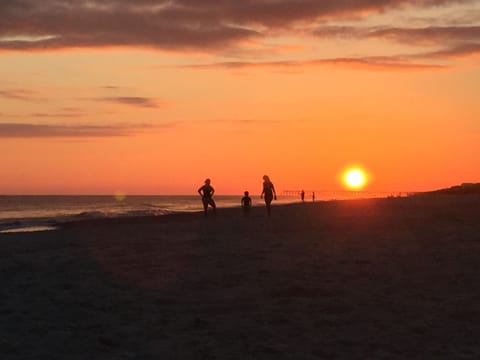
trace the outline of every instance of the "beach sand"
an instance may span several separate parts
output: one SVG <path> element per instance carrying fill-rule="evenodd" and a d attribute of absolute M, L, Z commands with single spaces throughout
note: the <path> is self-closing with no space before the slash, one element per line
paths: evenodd
<path fill-rule="evenodd" d="M 243 217 L 240 209 L 218 209 L 217 216 L 204 217 L 201 213 L 167 216 L 87 221 L 71 223 L 56 231 L 0 235 L 0 359 L 359 359 L 480 359 L 480 197 L 476 195 L 431 195 L 401 198 L 337 201 L 274 206 L 269 219 L 263 206 L 254 207 L 249 218 Z"/>

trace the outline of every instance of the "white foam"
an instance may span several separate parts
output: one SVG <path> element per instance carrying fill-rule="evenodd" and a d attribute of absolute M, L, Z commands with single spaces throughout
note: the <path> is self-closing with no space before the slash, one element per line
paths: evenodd
<path fill-rule="evenodd" d="M 25 227 L 15 228 L 3 230 L 0 231 L 0 235 L 2 232 L 3 234 L 8 233 L 16 233 L 33 232 L 48 231 L 52 231 L 58 229 L 57 227 L 51 226 L 28 226 L 30 227 Z"/>

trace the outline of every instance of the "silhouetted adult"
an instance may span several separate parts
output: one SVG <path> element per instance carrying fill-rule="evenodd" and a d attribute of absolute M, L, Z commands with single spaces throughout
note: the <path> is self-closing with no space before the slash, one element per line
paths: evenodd
<path fill-rule="evenodd" d="M 263 178 L 264 182 L 263 183 L 263 189 L 261 194 L 261 198 L 264 198 L 267 209 L 268 216 L 272 215 L 271 214 L 271 203 L 273 199 L 277 200 L 275 189 L 273 183 L 272 183 L 267 175 L 264 175 Z"/>
<path fill-rule="evenodd" d="M 213 197 L 215 191 L 213 187 L 210 185 L 211 181 L 208 177 L 205 181 L 204 185 L 202 186 L 198 189 L 198 193 L 202 196 L 202 201 L 204 209 L 204 213 L 206 217 L 207 215 L 208 205 L 210 205 L 213 209 L 214 214 L 216 214 L 216 205 L 214 200 Z"/>
<path fill-rule="evenodd" d="M 303 190 L 302 189 L 301 194 L 300 192 L 302 202 L 304 202 L 305 196 L 305 191 Z"/>

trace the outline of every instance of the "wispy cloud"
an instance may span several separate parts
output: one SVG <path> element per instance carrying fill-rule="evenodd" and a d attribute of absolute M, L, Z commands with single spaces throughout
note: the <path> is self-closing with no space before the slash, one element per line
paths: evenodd
<path fill-rule="evenodd" d="M 371 28 L 348 26 L 323 26 L 311 31 L 314 35 L 327 38 L 332 37 L 339 37 L 353 39 L 378 38 L 409 45 L 421 47 L 426 46 L 437 46 L 439 50 L 427 52 L 421 50 L 416 54 L 412 54 L 403 56 L 404 59 L 426 58 L 445 59 L 457 56 L 465 56 L 480 53 L 480 26 L 435 26 L 414 28 L 384 27 Z"/>
<path fill-rule="evenodd" d="M 265 68 L 274 70 L 278 69 L 323 66 L 339 66 L 353 68 L 362 68 L 376 70 L 437 70 L 447 68 L 443 65 L 423 63 L 410 61 L 402 57 L 367 57 L 351 58 L 346 57 L 342 58 L 313 59 L 306 61 L 286 61 L 264 62 L 226 62 L 198 65 L 191 65 L 183 66 L 184 68 L 199 69 L 215 69 L 219 68 L 232 69 Z"/>
<path fill-rule="evenodd" d="M 0 90 L 0 98 L 4 98 L 9 99 L 25 101 L 37 101 L 42 100 L 38 95 L 38 94 L 33 91 L 25 89 L 12 89 L 8 90 Z"/>
<path fill-rule="evenodd" d="M 129 136 L 137 134 L 141 132 L 149 131 L 153 131 L 171 128 L 177 125 L 176 123 L 169 123 L 161 125 L 151 125 L 145 124 L 133 126 L 120 126 L 74 125 L 56 125 L 34 124 L 0 123 L 0 138 L 78 138 L 101 137 L 108 137 Z"/>
<path fill-rule="evenodd" d="M 41 118 L 76 118 L 81 117 L 85 115 L 85 113 L 81 112 L 61 112 L 57 113 L 33 113 L 26 116 L 26 117 Z"/>
<path fill-rule="evenodd" d="M 456 43 L 470 41 L 480 41 L 480 26 L 445 26 L 441 27 L 406 28 L 386 28 L 373 30 L 368 32 L 367 36 L 384 38 L 404 43 L 412 44 L 422 44 Z"/>
<path fill-rule="evenodd" d="M 156 108 L 160 106 L 157 100 L 151 98 L 143 97 L 104 97 L 102 98 L 95 98 L 94 100 L 98 101 L 109 102 L 126 105 L 142 107 L 151 108 Z"/>
<path fill-rule="evenodd" d="M 0 25 L 0 49 L 15 49 L 19 50 L 40 49 L 59 49 L 77 47 L 132 46 L 141 47 L 152 47 L 164 49 L 190 49 L 213 50 L 239 44 L 243 41 L 266 36 L 269 30 L 284 29 L 301 22 L 310 22 L 322 19 L 333 19 L 348 16 L 363 16 L 368 13 L 385 11 L 405 6 L 428 7 L 462 2 L 468 3 L 476 0 L 345 0 L 329 1 L 307 0 L 263 0 L 249 1 L 227 0 L 207 0 L 203 1 L 191 0 L 95 0 L 43 0 L 11 0 L 0 2 L 0 11 L 2 18 Z"/>
<path fill-rule="evenodd" d="M 434 57 L 441 58 L 460 57 L 478 54 L 480 54 L 480 42 L 478 43 L 471 43 L 455 45 L 451 46 L 451 47 L 436 51 L 423 54 L 423 57 Z"/>

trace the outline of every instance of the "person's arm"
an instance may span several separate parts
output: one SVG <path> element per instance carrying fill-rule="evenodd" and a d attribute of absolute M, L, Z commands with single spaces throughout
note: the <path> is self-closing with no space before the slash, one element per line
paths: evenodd
<path fill-rule="evenodd" d="M 202 192 L 201 192 L 203 188 L 203 186 L 199 188 L 198 191 L 199 195 L 202 196 L 203 196 Z"/>
<path fill-rule="evenodd" d="M 211 196 L 213 196 L 215 192 L 215 190 L 212 186 L 211 188 Z"/>
<path fill-rule="evenodd" d="M 274 200 L 278 200 L 277 199 L 275 188 L 272 182 L 272 189 L 274 196 Z"/>

